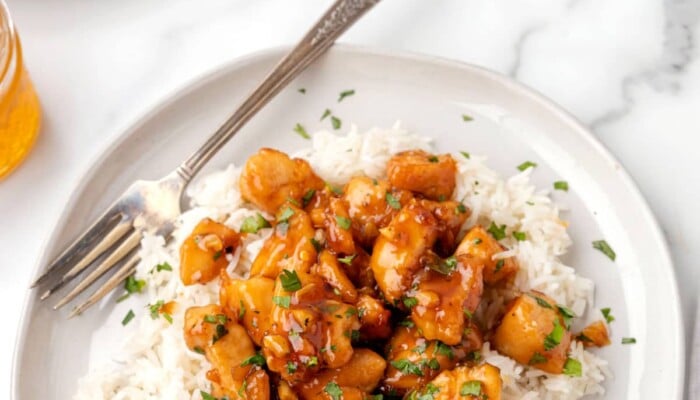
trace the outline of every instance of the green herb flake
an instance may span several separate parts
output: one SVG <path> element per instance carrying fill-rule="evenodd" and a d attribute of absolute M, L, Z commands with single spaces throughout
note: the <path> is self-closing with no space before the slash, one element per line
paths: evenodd
<path fill-rule="evenodd" d="M 216 343 L 216 342 L 227 334 L 228 334 L 228 331 L 224 325 L 220 324 L 215 326 L 215 333 L 212 338 L 212 344 Z"/>
<path fill-rule="evenodd" d="M 602 308 L 600 311 L 608 324 L 614 321 L 616 319 L 615 318 L 611 313 L 611 308 Z"/>
<path fill-rule="evenodd" d="M 572 310 L 565 306 L 561 305 L 557 305 L 557 308 L 562 316 L 564 320 L 567 329 L 570 329 L 572 320 L 576 317 L 576 316 Z"/>
<path fill-rule="evenodd" d="M 548 309 L 553 309 L 552 305 L 550 303 L 538 296 L 530 294 L 527 295 L 529 296 L 536 301 L 539 306 Z"/>
<path fill-rule="evenodd" d="M 555 319 L 553 328 L 551 332 L 547 336 L 544 342 L 544 346 L 545 350 L 551 350 L 560 344 L 562 338 L 564 334 L 564 329 L 560 324 L 558 319 Z"/>
<path fill-rule="evenodd" d="M 399 323 L 400 326 L 411 328 L 415 326 L 414 322 L 412 320 L 408 319 L 400 322 Z"/>
<path fill-rule="evenodd" d="M 463 214 L 467 212 L 467 209 L 465 205 L 461 203 L 460 203 L 456 206 L 455 211 L 455 213 L 458 214 Z"/>
<path fill-rule="evenodd" d="M 473 315 L 473 314 L 470 310 L 466 309 L 463 309 L 463 312 L 465 316 L 465 318 L 470 319 L 472 319 Z"/>
<path fill-rule="evenodd" d="M 516 231 L 514 232 L 513 233 L 513 237 L 518 241 L 525 241 L 527 238 L 527 236 L 525 232 L 522 232 Z"/>
<path fill-rule="evenodd" d="M 568 193 L 569 187 L 569 186 L 567 181 L 555 181 L 553 184 L 554 189 L 556 190 L 567 191 Z"/>
<path fill-rule="evenodd" d="M 463 383 L 460 388 L 460 392 L 459 392 L 461 396 L 473 396 L 480 397 L 482 393 L 482 382 L 475 380 L 471 380 L 473 381 L 468 381 Z"/>
<path fill-rule="evenodd" d="M 174 323 L 173 322 L 172 316 L 170 314 L 166 313 L 161 313 L 162 317 L 170 324 Z"/>
<path fill-rule="evenodd" d="M 449 346 L 440 341 L 437 341 L 435 351 L 435 355 L 440 355 L 447 356 L 451 361 L 454 357 L 453 349 Z"/>
<path fill-rule="evenodd" d="M 264 366 L 266 363 L 265 359 L 260 353 L 256 353 L 256 354 L 245 359 L 240 365 L 242 367 L 250 365 Z"/>
<path fill-rule="evenodd" d="M 448 275 L 452 273 L 456 268 L 458 263 L 456 257 L 452 256 L 443 260 L 441 259 L 436 263 L 429 265 L 429 268 L 444 275 Z"/>
<path fill-rule="evenodd" d="M 348 318 L 354 315 L 358 315 L 358 309 L 357 309 L 353 307 L 349 307 L 344 313 L 345 317 Z"/>
<path fill-rule="evenodd" d="M 318 358 L 315 356 L 310 356 L 305 363 L 306 365 L 310 367 L 317 366 L 319 362 L 318 363 Z"/>
<path fill-rule="evenodd" d="M 540 353 L 539 352 L 535 352 L 528 362 L 528 365 L 534 365 L 543 363 L 547 362 L 547 358 Z"/>
<path fill-rule="evenodd" d="M 498 272 L 503 268 L 505 261 L 504 259 L 499 259 L 496 263 L 494 272 Z"/>
<path fill-rule="evenodd" d="M 339 400 L 343 397 L 343 392 L 339 385 L 332 381 L 326 384 L 324 388 L 324 392 L 328 394 L 331 398 L 333 400 Z"/>
<path fill-rule="evenodd" d="M 440 365 L 437 359 L 436 358 L 432 358 L 426 361 L 424 359 L 424 364 L 428 366 L 430 369 L 434 370 L 438 370 L 440 369 Z"/>
<path fill-rule="evenodd" d="M 387 204 L 396 210 L 400 210 L 401 209 L 401 205 L 398 199 L 391 194 L 390 192 L 386 192 L 385 196 Z"/>
<path fill-rule="evenodd" d="M 238 315 L 238 319 L 239 321 L 243 319 L 245 315 L 246 311 L 246 309 L 245 305 L 242 300 L 239 300 L 240 305 Z"/>
<path fill-rule="evenodd" d="M 414 352 L 418 354 L 422 354 L 425 352 L 427 345 L 428 344 L 424 342 L 419 344 L 412 349 L 412 352 Z"/>
<path fill-rule="evenodd" d="M 331 123 L 334 130 L 337 130 L 341 128 L 342 126 L 342 121 L 338 118 L 335 116 L 331 116 Z"/>
<path fill-rule="evenodd" d="M 141 293 L 146 284 L 145 280 L 137 279 L 132 275 L 126 279 L 124 286 L 125 289 L 128 294 Z"/>
<path fill-rule="evenodd" d="M 134 312 L 130 309 L 123 319 L 121 323 L 124 327 L 125 326 L 130 322 L 132 321 L 135 316 Z"/>
<path fill-rule="evenodd" d="M 288 361 L 286 365 L 286 369 L 288 374 L 294 374 L 297 370 L 298 367 L 296 362 Z"/>
<path fill-rule="evenodd" d="M 310 238 L 310 241 L 311 243 L 314 247 L 317 252 L 321 251 L 323 249 L 323 245 L 316 239 L 314 238 Z"/>
<path fill-rule="evenodd" d="M 302 203 L 304 207 L 305 207 L 309 204 L 316 192 L 316 190 L 315 189 L 311 189 L 307 191 L 302 198 Z"/>
<path fill-rule="evenodd" d="M 598 250 L 605 254 L 605 255 L 613 261 L 615 261 L 616 257 L 616 253 L 614 251 L 610 246 L 605 240 L 596 240 L 598 241 L 593 241 L 592 244 L 593 248 Z"/>
<path fill-rule="evenodd" d="M 338 261 L 342 263 L 347 265 L 351 265 L 352 263 L 352 262 L 356 256 L 356 254 L 354 254 L 340 258 L 338 258 Z"/>
<path fill-rule="evenodd" d="M 306 94 L 306 89 L 304 88 L 299 88 L 297 91 L 302 94 Z"/>
<path fill-rule="evenodd" d="M 284 269 L 280 275 L 280 279 L 283 287 L 285 291 L 290 292 L 294 292 L 301 289 L 302 285 L 296 272 Z"/>
<path fill-rule="evenodd" d="M 214 261 L 216 261 L 222 256 L 223 252 L 220 250 L 214 253 L 212 257 Z"/>
<path fill-rule="evenodd" d="M 200 394 L 202 398 L 202 400 L 218 400 L 218 399 L 210 394 L 210 393 L 200 390 Z"/>
<path fill-rule="evenodd" d="M 294 215 L 294 211 L 291 207 L 286 207 L 279 216 L 277 220 L 279 222 L 288 222 L 288 220 Z"/>
<path fill-rule="evenodd" d="M 524 171 L 528 169 L 529 168 L 533 168 L 537 167 L 537 164 L 533 162 L 529 161 L 525 161 L 516 168 L 520 171 Z"/>
<path fill-rule="evenodd" d="M 349 230 L 351 226 L 351 221 L 349 218 L 341 216 L 336 216 L 335 219 L 337 224 L 340 228 L 345 230 Z"/>
<path fill-rule="evenodd" d="M 584 342 L 593 343 L 593 340 L 584 334 L 582 333 L 579 334 L 579 335 L 575 337 L 575 339 L 581 342 Z"/>
<path fill-rule="evenodd" d="M 498 226 L 493 222 L 492 221 L 487 230 L 496 240 L 500 240 L 505 238 L 506 236 L 506 225 L 502 225 Z"/>
<path fill-rule="evenodd" d="M 398 359 L 400 360 L 391 361 L 391 365 L 402 373 L 406 375 L 410 374 L 418 376 L 423 376 L 423 372 L 419 366 L 407 359 Z"/>
<path fill-rule="evenodd" d="M 260 229 L 267 228 L 271 227 L 271 225 L 260 213 L 256 213 L 256 215 L 247 217 L 244 219 L 240 229 L 240 233 L 257 233 Z"/>
<path fill-rule="evenodd" d="M 428 157 L 428 161 L 432 163 L 437 163 L 439 162 L 439 158 L 437 156 L 433 155 L 432 155 Z"/>
<path fill-rule="evenodd" d="M 462 120 L 465 122 L 473 121 L 473 117 L 470 116 L 466 114 L 462 114 Z"/>
<path fill-rule="evenodd" d="M 192 349 L 197 353 L 203 355 L 205 354 L 205 352 L 201 347 L 197 346 L 196 346 Z"/>
<path fill-rule="evenodd" d="M 289 296 L 273 296 L 272 299 L 273 303 L 283 308 L 289 309 L 288 308 L 290 307 L 291 303 L 291 297 Z"/>
<path fill-rule="evenodd" d="M 325 110 L 322 115 L 320 119 L 320 121 L 322 121 L 333 113 L 332 112 L 330 109 L 325 109 Z"/>
<path fill-rule="evenodd" d="M 404 297 L 402 300 L 405 307 L 409 308 L 410 309 L 418 305 L 418 300 L 414 297 Z"/>
<path fill-rule="evenodd" d="M 172 267 L 168 262 L 164 262 L 156 265 L 156 270 L 157 272 L 166 271 L 172 271 Z"/>
<path fill-rule="evenodd" d="M 349 96 L 351 96 L 355 94 L 355 90 L 351 89 L 350 90 L 346 90 L 341 92 L 339 95 L 338 102 L 340 102 L 345 98 Z"/>
<path fill-rule="evenodd" d="M 582 367 L 581 363 L 577 360 L 572 358 L 567 358 L 563 368 L 563 373 L 568 376 L 575 377 L 582 377 Z"/>
<path fill-rule="evenodd" d="M 293 131 L 305 139 L 309 139 L 311 138 L 310 136 L 304 127 L 299 123 L 298 123 L 294 126 Z"/>
<path fill-rule="evenodd" d="M 152 304 L 148 304 L 146 307 L 149 309 L 151 318 L 155 320 L 159 317 L 160 311 L 164 304 L 164 300 L 158 300 L 156 303 Z"/>
<path fill-rule="evenodd" d="M 224 324 L 228 322 L 228 318 L 226 315 L 222 314 L 218 314 L 214 315 L 205 315 L 203 319 L 204 322 L 212 324 Z"/>
<path fill-rule="evenodd" d="M 481 238 L 478 238 L 474 239 L 473 243 L 474 245 L 478 245 L 482 243 L 482 239 Z"/>
<path fill-rule="evenodd" d="M 636 339 L 632 337 L 623 337 L 621 341 L 622 344 L 634 344 L 636 343 Z"/>

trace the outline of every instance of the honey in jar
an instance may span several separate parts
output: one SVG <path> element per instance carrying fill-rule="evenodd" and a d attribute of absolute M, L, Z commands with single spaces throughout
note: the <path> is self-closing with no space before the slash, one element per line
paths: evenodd
<path fill-rule="evenodd" d="M 22 52 L 19 39 L 9 15 L 6 5 L 0 0 L 0 179 L 4 177 L 20 164 L 34 144 L 40 123 L 40 107 L 38 99 L 23 63 Z"/>

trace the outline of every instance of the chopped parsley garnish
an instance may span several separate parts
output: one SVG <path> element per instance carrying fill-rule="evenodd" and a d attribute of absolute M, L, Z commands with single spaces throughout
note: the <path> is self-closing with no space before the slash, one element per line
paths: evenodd
<path fill-rule="evenodd" d="M 419 366 L 407 359 L 398 359 L 400 360 L 391 361 L 391 365 L 398 370 L 403 374 L 411 374 L 419 376 L 423 376 L 423 372 Z"/>
<path fill-rule="evenodd" d="M 393 209 L 397 210 L 401 209 L 401 205 L 399 201 L 390 192 L 386 192 L 385 196 L 387 204 L 393 208 Z"/>
<path fill-rule="evenodd" d="M 621 343 L 624 344 L 634 344 L 636 343 L 636 339 L 632 337 L 624 337 L 626 338 L 622 338 Z"/>
<path fill-rule="evenodd" d="M 244 219 L 239 232 L 246 233 L 256 233 L 263 228 L 268 228 L 272 226 L 260 213 L 256 213 L 256 215 L 247 217 Z"/>
<path fill-rule="evenodd" d="M 502 225 L 498 226 L 493 222 L 492 221 L 487 230 L 496 240 L 500 240 L 506 237 L 506 232 L 505 234 L 506 226 L 507 225 Z"/>
<path fill-rule="evenodd" d="M 561 314 L 564 320 L 567 329 L 570 329 L 572 319 L 576 317 L 576 316 L 572 310 L 565 306 L 561 305 L 557 305 L 557 308 Z"/>
<path fill-rule="evenodd" d="M 563 368 L 563 373 L 568 376 L 577 377 L 582 377 L 582 367 L 581 363 L 577 360 L 572 358 L 567 358 Z"/>
<path fill-rule="evenodd" d="M 473 243 L 474 245 L 478 245 L 482 243 L 482 239 L 481 238 L 478 238 L 474 239 Z"/>
<path fill-rule="evenodd" d="M 437 359 L 436 358 L 432 358 L 428 360 L 423 360 L 423 364 L 427 365 L 430 369 L 435 370 L 436 370 L 440 369 L 440 365 Z"/>
<path fill-rule="evenodd" d="M 328 382 L 324 388 L 324 392 L 331 396 L 332 400 L 339 400 L 343 397 L 343 392 L 339 385 L 332 381 Z"/>
<path fill-rule="evenodd" d="M 310 367 L 319 365 L 318 364 L 318 358 L 315 356 L 311 356 L 306 360 L 305 364 Z"/>
<path fill-rule="evenodd" d="M 429 268 L 444 275 L 448 275 L 456 269 L 457 265 L 457 260 L 453 255 L 443 260 L 440 260 L 436 263 L 429 265 Z"/>
<path fill-rule="evenodd" d="M 205 353 L 205 352 L 201 347 L 197 346 L 196 345 L 193 349 L 196 353 L 204 355 Z"/>
<path fill-rule="evenodd" d="M 302 94 L 306 94 L 306 89 L 304 88 L 300 88 L 299 87 L 298 92 Z"/>
<path fill-rule="evenodd" d="M 135 316 L 134 312 L 130 309 L 121 322 L 123 326 L 126 326 Z"/>
<path fill-rule="evenodd" d="M 559 345 L 564 334 L 564 329 L 560 324 L 558 319 L 554 319 L 554 326 L 551 332 L 546 337 L 544 342 L 544 346 L 545 350 L 550 350 L 554 348 Z"/>
<path fill-rule="evenodd" d="M 345 230 L 349 230 L 351 226 L 351 221 L 349 218 L 341 216 L 336 216 L 335 219 L 337 223 L 340 228 Z"/>
<path fill-rule="evenodd" d="M 338 261 L 342 263 L 347 265 L 351 265 L 353 261 L 357 254 L 354 254 L 340 258 L 338 258 Z"/>
<path fill-rule="evenodd" d="M 155 303 L 153 304 L 149 304 L 145 307 L 149 308 L 151 318 L 155 320 L 156 319 L 157 319 L 164 304 L 164 300 L 159 300 Z"/>
<path fill-rule="evenodd" d="M 287 196 L 286 201 L 298 207 L 300 207 L 300 206 L 299 202 L 295 199 L 291 197 Z"/>
<path fill-rule="evenodd" d="M 495 271 L 493 272 L 498 272 L 503 268 L 505 261 L 504 259 L 499 259 L 496 264 L 495 267 Z"/>
<path fill-rule="evenodd" d="M 242 320 L 245 315 L 246 311 L 246 309 L 245 305 L 242 300 L 239 300 L 240 305 L 239 310 L 238 316 L 238 320 Z"/>
<path fill-rule="evenodd" d="M 532 365 L 539 364 L 547 362 L 547 358 L 540 353 L 539 352 L 535 352 L 528 362 L 528 365 Z"/>
<path fill-rule="evenodd" d="M 227 334 L 228 334 L 228 331 L 224 325 L 218 324 L 220 325 L 216 325 L 215 329 L 215 333 L 212 338 L 212 344 L 216 343 L 216 342 Z"/>
<path fill-rule="evenodd" d="M 614 251 L 610 246 L 605 240 L 600 240 L 596 241 L 593 241 L 592 244 L 593 248 L 598 250 L 605 254 L 605 255 L 613 261 L 615 261 L 616 257 L 616 253 Z"/>
<path fill-rule="evenodd" d="M 471 380 L 473 381 L 468 381 L 463 383 L 460 388 L 460 392 L 459 392 L 461 396 L 469 396 L 467 395 L 476 396 L 481 396 L 482 392 L 482 382 L 475 380 Z"/>
<path fill-rule="evenodd" d="M 297 370 L 297 366 L 296 362 L 288 361 L 286 365 L 286 369 L 288 374 L 294 374 Z"/>
<path fill-rule="evenodd" d="M 168 262 L 165 262 L 157 264 L 155 268 L 157 272 L 166 271 L 172 271 L 172 267 Z"/>
<path fill-rule="evenodd" d="M 439 161 L 438 157 L 434 155 L 430 155 L 432 156 L 428 157 L 428 161 L 432 163 L 438 163 Z"/>
<path fill-rule="evenodd" d="M 482 357 L 481 352 L 477 350 L 473 350 L 475 351 L 470 352 L 468 356 L 468 358 L 472 360 L 473 361 L 479 361 Z"/>
<path fill-rule="evenodd" d="M 399 325 L 402 326 L 410 328 L 414 327 L 415 325 L 413 321 L 409 319 L 407 319 L 400 322 L 399 321 Z"/>
<path fill-rule="evenodd" d="M 405 306 L 410 309 L 418 305 L 418 300 L 414 297 L 404 297 L 402 301 Z"/>
<path fill-rule="evenodd" d="M 447 356 L 451 361 L 454 357 L 453 349 L 449 346 L 440 341 L 437 341 L 435 350 L 435 354 L 440 355 Z"/>
<path fill-rule="evenodd" d="M 345 317 L 348 318 L 354 315 L 356 315 L 358 314 L 358 310 L 357 309 L 353 307 L 349 307 L 344 313 Z"/>
<path fill-rule="evenodd" d="M 575 337 L 575 339 L 581 342 L 586 342 L 591 343 L 594 341 L 583 333 L 580 333 L 579 335 Z"/>
<path fill-rule="evenodd" d="M 299 123 L 297 123 L 293 129 L 293 131 L 305 139 L 310 139 L 310 136 L 304 127 Z"/>
<path fill-rule="evenodd" d="M 221 250 L 219 250 L 214 253 L 212 257 L 214 261 L 218 260 L 221 257 L 223 253 Z"/>
<path fill-rule="evenodd" d="M 412 349 L 412 352 L 414 352 L 418 354 L 422 354 L 425 352 L 427 345 L 428 344 L 424 342 L 419 344 Z"/>
<path fill-rule="evenodd" d="M 467 309 L 463 309 L 463 312 L 465 316 L 467 319 L 471 319 L 473 317 L 473 313 L 469 310 Z"/>
<path fill-rule="evenodd" d="M 615 318 L 611 313 L 611 308 L 603 308 L 600 310 L 605 319 L 608 324 L 614 321 L 616 319 Z"/>
<path fill-rule="evenodd" d="M 465 204 L 459 203 L 456 208 L 455 211 L 457 214 L 463 214 L 467 212 L 467 210 L 466 206 L 463 205 Z"/>
<path fill-rule="evenodd" d="M 260 366 L 264 366 L 266 362 L 264 357 L 261 354 L 257 353 L 256 354 L 245 359 L 240 365 L 241 366 L 255 365 Z"/>
<path fill-rule="evenodd" d="M 513 237 L 518 241 L 525 241 L 527 238 L 527 236 L 525 232 L 522 232 L 516 231 L 514 232 L 513 233 Z"/>
<path fill-rule="evenodd" d="M 200 394 L 202 398 L 202 400 L 218 400 L 218 399 L 210 394 L 210 393 L 200 390 Z"/>
<path fill-rule="evenodd" d="M 460 151 L 460 153 L 464 158 L 469 159 L 470 159 L 470 153 L 464 151 Z"/>
<path fill-rule="evenodd" d="M 531 294 L 527 294 L 536 301 L 538 305 L 544 308 L 550 309 L 554 309 L 553 308 L 550 303 L 540 297 Z"/>
<path fill-rule="evenodd" d="M 532 168 L 537 167 L 537 164 L 533 162 L 529 161 L 525 161 L 516 168 L 520 171 L 524 171 L 528 169 L 528 168 Z"/>
<path fill-rule="evenodd" d="M 468 122 L 473 120 L 473 117 L 470 116 L 466 114 L 462 114 L 462 119 L 464 122 Z"/>
<path fill-rule="evenodd" d="M 279 216 L 277 220 L 279 222 L 288 222 L 288 220 L 294 215 L 294 211 L 291 207 L 286 207 Z"/>
<path fill-rule="evenodd" d="M 341 128 L 342 126 L 342 121 L 338 118 L 335 116 L 331 116 L 331 123 L 334 130 L 337 130 Z"/>
<path fill-rule="evenodd" d="M 330 109 L 325 109 L 325 110 L 320 119 L 320 121 L 322 121 L 326 118 L 332 114 L 330 113 L 332 113 Z"/>
<path fill-rule="evenodd" d="M 281 307 L 285 308 L 289 308 L 291 304 L 291 297 L 289 296 L 273 296 L 272 299 L 273 303 Z"/>
<path fill-rule="evenodd" d="M 228 321 L 228 317 L 226 315 L 222 314 L 218 314 L 214 315 L 205 315 L 203 319 L 204 322 L 212 324 L 224 324 Z"/>
<path fill-rule="evenodd" d="M 341 92 L 338 99 L 338 102 L 340 102 L 346 97 L 351 96 L 355 94 L 355 90 L 351 89 L 350 90 L 346 90 Z"/>
<path fill-rule="evenodd" d="M 296 271 L 292 271 L 284 269 L 280 275 L 280 279 L 283 287 L 285 291 L 292 292 L 299 290 L 302 286 Z"/>
<path fill-rule="evenodd" d="M 117 303 L 118 303 L 124 300 L 134 293 L 141 293 L 146 284 L 145 280 L 137 279 L 132 275 L 125 280 L 124 287 L 127 293 L 125 293 L 117 299 Z"/>
<path fill-rule="evenodd" d="M 307 191 L 302 198 L 302 203 L 304 207 L 305 207 L 309 204 L 316 192 L 316 190 L 315 189 L 311 189 Z"/>
<path fill-rule="evenodd" d="M 568 191 L 569 188 L 568 183 L 567 181 L 555 181 L 553 184 L 553 186 L 555 190 Z"/>
<path fill-rule="evenodd" d="M 311 243 L 314 247 L 317 252 L 322 250 L 323 248 L 322 244 L 316 239 L 314 238 L 310 238 L 310 241 Z"/>
<path fill-rule="evenodd" d="M 358 330 L 349 330 L 351 331 L 346 331 L 343 333 L 345 337 L 347 337 L 351 339 L 351 341 L 355 342 L 359 340 L 360 338 L 360 331 Z"/>

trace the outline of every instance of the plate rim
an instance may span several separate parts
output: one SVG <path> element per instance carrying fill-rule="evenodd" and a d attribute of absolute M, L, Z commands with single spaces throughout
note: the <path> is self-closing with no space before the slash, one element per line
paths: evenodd
<path fill-rule="evenodd" d="M 670 302 L 674 305 L 673 321 L 680 329 L 676 330 L 676 344 L 674 348 L 677 374 L 674 388 L 678 399 L 682 399 L 685 391 L 686 362 L 685 357 L 686 337 L 676 271 L 667 240 L 653 211 L 634 180 L 627 170 L 594 134 L 589 128 L 561 106 L 537 90 L 502 73 L 471 63 L 423 53 L 372 46 L 336 43 L 328 52 L 359 56 L 366 55 L 384 57 L 414 63 L 431 64 L 478 74 L 485 78 L 498 82 L 510 90 L 518 92 L 545 109 L 566 125 L 593 148 L 603 160 L 619 167 L 617 172 L 622 182 L 639 205 L 640 216 L 649 224 L 651 234 L 671 280 Z M 273 55 L 283 55 L 292 48 L 287 45 L 266 48 L 227 60 L 188 79 L 146 106 L 130 120 L 114 130 L 115 134 L 113 139 L 101 145 L 70 185 L 72 192 L 65 202 L 61 212 L 51 225 L 50 234 L 43 237 L 40 256 L 32 267 L 31 282 L 37 277 L 49 260 L 49 253 L 56 245 L 59 229 L 65 225 L 68 214 L 66 210 L 74 208 L 88 182 L 99 170 L 96 166 L 110 153 L 134 135 L 145 123 L 179 99 L 230 72 Z M 28 312 L 37 300 L 33 293 L 38 288 L 28 288 L 23 299 L 12 356 L 10 380 L 10 399 L 18 400 L 20 349 L 24 348 L 29 319 Z"/>

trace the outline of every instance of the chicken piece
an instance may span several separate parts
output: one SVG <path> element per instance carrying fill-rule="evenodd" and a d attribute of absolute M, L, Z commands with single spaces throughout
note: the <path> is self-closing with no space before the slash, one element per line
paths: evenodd
<path fill-rule="evenodd" d="M 225 314 L 223 307 L 216 305 L 210 305 L 199 307 L 191 307 L 185 312 L 184 335 L 185 341 L 189 349 L 204 354 L 213 367 L 207 374 L 207 378 L 214 384 L 214 396 L 228 396 L 233 399 L 239 399 L 238 392 L 248 394 L 248 398 L 263 399 L 269 399 L 269 383 L 267 375 L 256 362 L 246 362 L 247 359 L 255 360 L 256 354 L 253 344 L 243 328 Z"/>
<path fill-rule="evenodd" d="M 401 298 L 411 285 L 413 274 L 420 266 L 419 260 L 427 250 L 431 249 L 437 237 L 437 221 L 431 212 L 417 202 L 413 200 L 396 215 L 388 226 L 380 231 L 380 235 L 376 240 L 371 258 L 370 265 L 377 283 L 385 298 L 389 302 L 398 305 Z"/>
<path fill-rule="evenodd" d="M 387 176 L 391 186 L 401 189 L 417 192 L 432 200 L 446 200 L 451 198 L 456 184 L 456 161 L 448 154 L 436 156 L 421 150 L 412 150 L 395 154 L 387 163 Z"/>
<path fill-rule="evenodd" d="M 357 398 L 364 399 L 366 395 L 377 387 L 384 373 L 386 366 L 386 361 L 378 354 L 369 349 L 357 348 L 349 362 L 338 368 L 324 370 L 308 381 L 299 384 L 296 388 L 298 393 L 302 399 L 338 399 L 331 396 L 329 392 L 334 393 L 338 390 L 343 399 Z"/>
<path fill-rule="evenodd" d="M 428 200 L 420 200 L 421 205 L 432 212 L 438 222 L 438 228 L 437 241 L 435 245 L 435 250 L 440 256 L 445 257 L 452 255 L 454 253 L 458 236 L 462 226 L 471 213 L 469 209 L 460 202 L 448 200 L 448 201 L 437 202 Z"/>
<path fill-rule="evenodd" d="M 277 391 L 277 400 L 299 400 L 298 396 L 287 382 L 281 379 L 278 384 Z"/>
<path fill-rule="evenodd" d="M 529 365 L 549 373 L 561 374 L 566 361 L 572 334 L 567 330 L 567 322 L 556 303 L 550 298 L 538 292 L 533 291 L 522 295 L 512 301 L 507 307 L 506 312 L 500 324 L 496 329 L 491 341 L 497 351 L 517 361 L 522 364 Z"/>
<path fill-rule="evenodd" d="M 206 283 L 217 277 L 221 270 L 227 267 L 229 261 L 226 256 L 233 253 L 241 241 L 238 233 L 222 224 L 206 218 L 199 222 L 182 244 L 180 250 L 180 278 L 184 285 L 191 285 L 197 283 Z"/>
<path fill-rule="evenodd" d="M 350 255 L 355 253 L 355 246 L 352 234 L 352 227 L 353 223 L 348 214 L 348 207 L 345 201 L 341 198 L 335 197 L 327 186 L 324 190 L 315 193 L 306 204 L 306 208 L 311 218 L 314 228 L 323 228 L 326 240 L 326 246 L 338 254 Z"/>
<path fill-rule="evenodd" d="M 262 148 L 247 160 L 241 173 L 239 186 L 243 199 L 271 214 L 276 212 L 288 199 L 292 199 L 298 203 L 302 202 L 303 197 L 311 190 L 319 190 L 324 187 L 324 183 L 313 171 L 307 161 L 298 158 L 290 159 L 288 155 L 277 150 L 266 148 Z"/>
<path fill-rule="evenodd" d="M 261 276 L 253 276 L 248 279 L 243 280 L 230 278 L 224 273 L 220 290 L 220 302 L 227 310 L 229 315 L 238 316 L 238 322 L 243 325 L 256 345 L 261 346 L 263 337 L 269 332 L 271 323 L 270 318 L 273 304 L 271 294 L 274 290 L 275 284 L 275 280 Z"/>
<path fill-rule="evenodd" d="M 427 340 L 439 340 L 449 345 L 455 345 L 460 342 L 465 325 L 465 314 L 472 314 L 479 305 L 483 291 L 482 270 L 482 265 L 474 261 L 471 257 L 464 255 L 443 260 L 429 253 L 421 261 L 427 266 L 417 273 L 414 279 L 413 289 L 409 291 L 403 301 L 404 305 L 411 306 L 411 318 Z"/>
<path fill-rule="evenodd" d="M 583 343 L 584 347 L 603 347 L 608 345 L 611 343 L 608 335 L 608 331 L 606 325 L 603 321 L 595 321 L 584 328 L 580 334 L 575 335 L 575 339 Z"/>
<path fill-rule="evenodd" d="M 451 400 L 455 399 L 478 400 L 501 400 L 502 383 L 499 369 L 491 364 L 485 363 L 477 366 L 460 366 L 450 371 L 445 371 L 441 373 L 431 382 L 419 390 L 411 393 L 407 398 L 409 400 L 428 398 L 435 400 Z"/>
<path fill-rule="evenodd" d="M 275 279 L 283 269 L 307 272 L 316 260 L 317 253 L 312 241 L 315 233 L 309 217 L 305 211 L 293 205 L 289 204 L 280 209 L 277 215 L 277 224 L 274 232 L 266 241 L 251 266 L 250 276 L 259 275 Z"/>
<path fill-rule="evenodd" d="M 381 390 L 386 393 L 394 392 L 401 395 L 414 388 L 419 387 L 428 382 L 442 371 L 454 367 L 458 361 L 455 356 L 453 348 L 438 341 L 428 341 L 420 335 L 418 329 L 414 327 L 399 327 L 395 332 L 388 345 L 387 361 L 389 361 Z"/>
<path fill-rule="evenodd" d="M 380 301 L 366 294 L 361 294 L 358 298 L 356 305 L 361 326 L 360 333 L 362 340 L 368 340 L 385 339 L 391 336 L 392 330 L 390 318 L 391 314 L 390 310 L 386 309 Z"/>
<path fill-rule="evenodd" d="M 495 240 L 482 226 L 478 225 L 469 230 L 455 251 L 455 255 L 466 254 L 470 255 L 475 259 L 480 261 L 484 266 L 484 282 L 488 285 L 494 285 L 512 278 L 517 272 L 519 268 L 518 264 L 515 258 L 511 257 L 495 260 L 493 256 L 507 249 Z"/>
<path fill-rule="evenodd" d="M 409 191 L 395 189 L 391 189 L 387 181 L 373 179 L 366 177 L 353 177 L 345 186 L 343 198 L 348 205 L 348 212 L 353 224 L 353 235 L 356 241 L 367 248 L 371 247 L 379 233 L 379 229 L 386 227 L 396 213 L 414 197 Z"/>
<path fill-rule="evenodd" d="M 358 295 L 357 291 L 350 280 L 341 268 L 335 256 L 329 250 L 324 250 L 319 253 L 318 263 L 312 267 L 312 273 L 322 277 L 326 283 L 338 290 L 343 302 L 354 304 L 357 300 Z M 352 256 L 343 258 L 349 263 L 352 263 Z"/>

